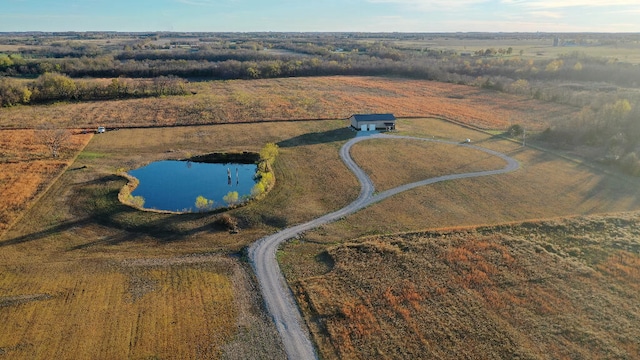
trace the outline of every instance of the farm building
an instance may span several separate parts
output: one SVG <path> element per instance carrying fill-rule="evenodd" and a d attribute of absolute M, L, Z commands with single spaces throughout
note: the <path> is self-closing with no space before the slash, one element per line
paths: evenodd
<path fill-rule="evenodd" d="M 395 116 L 392 114 L 355 114 L 350 117 L 350 122 L 352 127 L 358 130 L 364 131 L 383 130 L 395 130 L 396 120 Z"/>

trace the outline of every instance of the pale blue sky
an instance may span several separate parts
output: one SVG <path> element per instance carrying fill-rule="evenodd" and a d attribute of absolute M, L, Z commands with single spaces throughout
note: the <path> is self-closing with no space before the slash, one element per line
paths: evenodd
<path fill-rule="evenodd" d="M 273 0 L 264 1 L 254 0 L 0 0 L 0 32 L 23 31 L 208 31 L 216 32 L 283 31 L 304 31 L 419 32 L 591 32 L 640 32 L 640 0 L 317 0 L 313 1 Z"/>

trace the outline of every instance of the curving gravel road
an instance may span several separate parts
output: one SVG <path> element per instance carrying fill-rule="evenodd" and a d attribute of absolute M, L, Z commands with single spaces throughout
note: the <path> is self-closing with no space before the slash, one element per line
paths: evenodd
<path fill-rule="evenodd" d="M 269 236 L 260 239 L 250 246 L 248 252 L 249 258 L 258 280 L 267 309 L 271 315 L 280 334 L 289 359 L 314 359 L 318 358 L 308 332 L 292 294 L 276 261 L 276 251 L 283 242 L 303 232 L 336 220 L 396 194 L 417 187 L 444 181 L 500 174 L 514 171 L 520 167 L 517 161 L 501 153 L 469 144 L 462 144 L 448 141 L 382 134 L 375 134 L 367 136 L 360 136 L 350 140 L 340 149 L 340 155 L 344 162 L 355 175 L 361 184 L 361 190 L 357 199 L 343 208 L 306 223 L 291 227 Z M 374 138 L 421 140 L 462 146 L 479 150 L 504 159 L 508 164 L 502 169 L 441 176 L 397 187 L 374 195 L 374 185 L 368 176 L 354 161 L 350 155 L 350 149 L 356 143 Z"/>

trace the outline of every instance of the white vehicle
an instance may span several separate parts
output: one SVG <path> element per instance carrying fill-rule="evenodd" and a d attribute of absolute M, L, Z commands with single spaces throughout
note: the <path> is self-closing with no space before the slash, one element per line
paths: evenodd
<path fill-rule="evenodd" d="M 97 129 L 96 133 L 100 134 L 101 133 L 105 133 L 106 130 L 105 127 L 101 126 L 100 125 Z"/>

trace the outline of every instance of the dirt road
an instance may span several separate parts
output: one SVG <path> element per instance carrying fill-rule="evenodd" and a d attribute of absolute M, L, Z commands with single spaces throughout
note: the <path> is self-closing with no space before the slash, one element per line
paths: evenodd
<path fill-rule="evenodd" d="M 283 242 L 294 237 L 303 232 L 336 220 L 355 212 L 367 206 L 404 191 L 417 187 L 444 181 L 501 174 L 517 170 L 519 166 L 517 161 L 501 153 L 472 145 L 439 140 L 380 134 L 374 134 L 366 136 L 359 136 L 348 141 L 340 150 L 340 154 L 344 162 L 355 174 L 361 185 L 361 190 L 357 199 L 345 207 L 339 210 L 303 224 L 285 229 L 275 234 L 262 238 L 249 247 L 249 257 L 259 283 L 267 309 L 271 315 L 282 338 L 289 359 L 317 359 L 317 355 L 292 293 L 287 285 L 276 260 L 276 251 Z M 350 155 L 350 148 L 358 142 L 368 140 L 372 138 L 421 140 L 463 146 L 482 151 L 505 160 L 508 164 L 502 169 L 461 174 L 447 175 L 408 184 L 392 189 L 374 195 L 374 185 L 367 175 L 354 161 Z"/>

